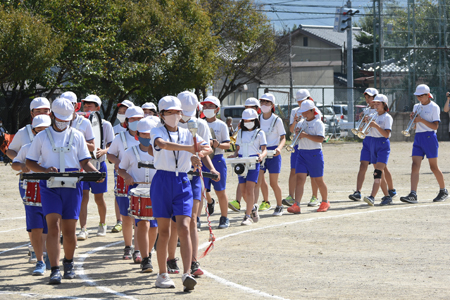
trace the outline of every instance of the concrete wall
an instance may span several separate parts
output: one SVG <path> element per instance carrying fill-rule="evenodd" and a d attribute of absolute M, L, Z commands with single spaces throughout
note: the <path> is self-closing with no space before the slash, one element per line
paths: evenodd
<path fill-rule="evenodd" d="M 410 117 L 409 118 L 410 113 L 398 112 L 390 113 L 393 118 L 393 126 L 390 141 L 414 141 L 415 131 L 411 129 L 411 137 L 406 137 L 400 132 L 406 129 L 409 121 Z M 439 141 L 449 141 L 449 114 L 441 111 L 441 122 L 439 127 L 437 131 L 437 136 Z"/>

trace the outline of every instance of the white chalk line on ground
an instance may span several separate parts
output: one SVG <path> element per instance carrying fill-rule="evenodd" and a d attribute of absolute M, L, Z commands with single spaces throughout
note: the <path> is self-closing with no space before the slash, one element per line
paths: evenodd
<path fill-rule="evenodd" d="M 0 219 L 0 221 L 14 220 L 19 219 L 25 219 L 25 216 L 23 216 L 19 217 L 7 218 Z"/>
<path fill-rule="evenodd" d="M 26 244 L 25 244 L 18 246 L 5 250 L 1 252 L 0 251 L 0 255 L 7 252 L 17 249 L 28 246 L 30 244 L 28 243 Z"/>
<path fill-rule="evenodd" d="M 71 296 L 65 296 L 51 295 L 47 295 L 32 293 L 16 292 L 0 291 L 0 295 L 18 295 L 23 297 L 34 298 L 40 298 L 59 299 L 67 299 L 86 300 L 97 300 L 102 298 L 83 298 Z"/>
<path fill-rule="evenodd" d="M 288 222 L 250 229 L 226 235 L 215 239 L 216 242 L 227 238 L 236 236 L 241 234 L 273 228 L 305 222 L 308 222 L 316 220 L 321 220 L 344 217 L 348 217 L 358 215 L 381 212 L 397 210 L 401 210 L 419 208 L 429 207 L 436 206 L 436 204 L 430 204 L 428 205 L 415 205 L 403 207 L 398 207 L 377 209 L 359 212 L 356 212 L 338 215 L 329 216 L 315 217 Z M 232 282 L 226 279 L 220 277 L 209 272 L 204 269 L 202 269 L 205 275 L 213 279 L 222 284 L 253 294 L 263 297 L 278 299 L 287 299 L 282 297 L 273 295 Z M 199 245 L 199 250 L 205 249 L 211 243 L 207 242 Z M 450 203 L 445 204 L 438 204 L 441 205 L 446 206 L 450 205 Z"/>

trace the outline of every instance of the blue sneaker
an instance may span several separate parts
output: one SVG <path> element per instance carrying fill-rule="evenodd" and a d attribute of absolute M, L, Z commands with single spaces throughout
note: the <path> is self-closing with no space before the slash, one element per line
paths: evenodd
<path fill-rule="evenodd" d="M 63 262 L 64 270 L 64 274 L 63 278 L 66 279 L 71 279 L 75 278 L 76 275 L 73 269 L 74 267 L 74 263 L 72 262 Z"/>
<path fill-rule="evenodd" d="M 396 196 L 397 196 L 397 194 L 396 189 L 393 189 L 388 191 L 390 197 L 393 198 Z"/>
<path fill-rule="evenodd" d="M 365 195 L 364 200 L 369 206 L 374 206 L 375 199 L 373 198 L 375 197 L 370 196 L 366 196 Z"/>
<path fill-rule="evenodd" d="M 47 270 L 51 270 L 51 266 L 48 255 L 46 252 L 44 255 L 44 260 L 46 267 Z"/>
<path fill-rule="evenodd" d="M 229 219 L 227 217 L 221 216 L 219 222 L 218 230 L 219 229 L 224 229 L 229 227 L 230 225 Z"/>
<path fill-rule="evenodd" d="M 380 202 L 380 206 L 388 205 L 392 204 L 392 200 L 391 196 L 384 196 L 382 199 L 381 204 Z"/>
<path fill-rule="evenodd" d="M 34 270 L 32 273 L 33 276 L 44 276 L 46 269 L 45 263 L 42 261 L 38 261 Z"/>
<path fill-rule="evenodd" d="M 60 284 L 61 282 L 61 274 L 59 269 L 55 270 L 51 272 L 49 284 Z"/>

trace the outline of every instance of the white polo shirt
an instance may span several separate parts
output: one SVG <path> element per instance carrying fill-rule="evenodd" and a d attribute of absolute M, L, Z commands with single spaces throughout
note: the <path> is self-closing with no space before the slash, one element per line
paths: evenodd
<path fill-rule="evenodd" d="M 282 121 L 281 118 L 276 115 L 272 113 L 268 120 L 264 119 L 263 114 L 261 114 L 259 118 L 261 131 L 262 130 L 263 130 L 266 136 L 267 144 L 268 147 L 274 146 L 278 146 L 280 142 L 280 137 L 286 135 L 286 132 Z M 269 130 L 271 126 L 275 119 L 277 119 L 276 120 L 272 129 L 270 133 Z"/>
<path fill-rule="evenodd" d="M 27 126 L 30 126 L 30 131 L 31 129 L 31 125 L 28 125 L 23 127 L 15 134 L 13 139 L 8 148 L 9 149 L 15 151 L 17 154 L 23 145 L 31 143 L 30 135 L 28 131 Z"/>
<path fill-rule="evenodd" d="M 429 122 L 433 122 L 437 121 L 440 122 L 440 108 L 435 102 L 431 101 L 430 102 L 430 103 L 426 105 L 422 105 L 419 103 L 414 105 L 413 112 L 415 113 L 419 106 L 421 106 L 422 110 L 419 114 L 423 119 Z M 431 128 L 420 122 L 416 124 L 416 133 L 431 131 L 437 132 L 435 131 L 437 130 L 432 130 Z"/>
<path fill-rule="evenodd" d="M 107 154 L 111 154 L 117 157 L 121 161 L 125 151 L 124 144 L 120 134 L 117 134 L 114 138 L 110 147 Z M 135 139 L 135 137 L 130 134 L 127 130 L 124 134 L 127 147 L 127 149 L 131 148 L 132 146 L 140 144 L 139 143 L 139 141 Z"/>
<path fill-rule="evenodd" d="M 378 115 L 376 120 L 375 122 L 383 129 L 392 131 L 393 118 L 386 112 L 384 114 L 380 115 Z M 371 128 L 368 135 L 366 136 L 370 136 L 376 138 L 380 138 L 384 136 L 375 128 Z M 388 138 L 390 138 L 391 134 L 390 133 Z"/>
<path fill-rule="evenodd" d="M 322 136 L 323 138 L 325 135 L 325 127 L 323 123 L 320 119 L 315 118 L 311 121 L 306 121 L 306 119 L 304 119 L 297 124 L 296 128 L 301 128 L 303 125 L 303 123 L 306 123 L 306 127 L 304 131 L 306 133 L 310 135 Z M 298 149 L 305 150 L 323 149 L 322 148 L 322 143 L 313 142 L 312 140 L 305 138 L 301 138 L 298 143 Z"/>
<path fill-rule="evenodd" d="M 114 135 L 117 135 L 118 133 L 127 131 L 127 128 L 124 128 L 120 123 L 118 124 L 113 127 Z"/>
<path fill-rule="evenodd" d="M 91 158 L 90 154 L 88 150 L 84 135 L 79 131 L 71 127 L 69 127 L 65 130 L 61 132 L 57 132 L 52 127 L 48 127 L 51 133 L 56 147 L 68 147 L 70 137 L 72 130 L 74 133 L 74 137 L 71 146 L 71 151 L 64 153 L 65 163 L 65 168 L 67 169 L 71 168 L 80 169 L 80 161 Z M 53 152 L 53 148 L 45 130 L 37 134 L 32 142 L 27 154 L 26 159 L 40 163 L 41 166 L 45 168 L 54 167 L 60 169 L 60 154 Z"/>
<path fill-rule="evenodd" d="M 153 148 L 154 158 L 154 165 L 157 170 L 161 170 L 173 172 L 177 172 L 176 163 L 178 166 L 178 172 L 182 172 L 186 173 L 191 170 L 191 160 L 192 153 L 185 151 L 174 151 L 161 149 L 156 145 L 155 141 L 160 138 L 165 141 L 171 142 L 183 145 L 193 145 L 193 137 L 189 130 L 178 126 L 178 131 L 173 132 L 169 131 L 164 127 L 157 127 L 152 129 L 150 134 L 151 136 L 151 144 Z M 204 142 L 201 144 L 206 144 L 201 137 L 197 137 L 197 142 Z"/>
<path fill-rule="evenodd" d="M 230 140 L 229 131 L 227 126 L 226 123 L 221 120 L 217 119 L 215 121 L 211 122 L 212 123 L 207 122 L 208 126 L 213 130 L 215 135 L 215 139 L 220 143 L 229 142 Z M 226 152 L 225 151 L 224 149 L 216 148 L 214 152 L 214 155 L 222 155 Z M 211 136 L 213 139 L 212 135 Z"/>
<path fill-rule="evenodd" d="M 264 131 L 256 129 L 251 131 L 246 131 L 240 130 L 237 136 L 236 144 L 239 148 L 238 154 L 246 157 L 244 148 L 246 143 L 248 146 L 248 157 L 258 155 L 256 154 L 261 153 L 260 147 L 267 145 L 266 137 Z M 255 130 L 259 131 L 258 132 L 253 142 L 252 142 L 255 132 Z"/>
<path fill-rule="evenodd" d="M 89 120 L 86 118 L 80 115 L 76 115 L 76 117 L 74 121 L 73 119 L 71 126 L 82 132 L 85 137 L 86 141 L 92 141 L 95 137 L 93 131 L 92 126 Z M 81 122 L 81 124 L 79 126 L 77 125 L 80 120 Z"/>
<path fill-rule="evenodd" d="M 146 182 L 150 183 L 156 171 L 155 169 L 143 168 L 138 168 L 138 160 L 133 149 L 135 147 L 131 147 L 131 148 L 125 151 L 122 159 L 119 165 L 119 168 L 125 170 L 133 178 L 134 182 Z M 144 163 L 149 163 L 153 164 L 154 160 L 153 156 L 149 155 L 147 151 L 142 151 L 139 146 L 136 146 L 140 159 L 140 161 Z"/>

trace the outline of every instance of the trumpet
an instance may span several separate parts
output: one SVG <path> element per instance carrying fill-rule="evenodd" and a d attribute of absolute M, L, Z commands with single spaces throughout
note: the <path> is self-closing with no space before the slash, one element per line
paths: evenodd
<path fill-rule="evenodd" d="M 368 114 L 370 110 L 370 106 L 368 104 L 367 106 L 364 110 L 363 116 L 361 118 L 358 123 L 356 127 L 352 129 L 351 130 L 354 135 L 358 135 L 358 134 L 361 130 L 364 123 L 364 119 Z"/>
<path fill-rule="evenodd" d="M 410 131 L 414 123 L 414 121 L 419 114 L 420 114 L 422 110 L 422 106 L 420 104 L 417 108 L 415 113 L 413 117 L 409 122 L 406 130 L 401 131 L 401 132 L 404 136 L 409 137 L 410 135 Z"/>
<path fill-rule="evenodd" d="M 286 148 L 287 151 L 291 153 L 294 153 L 295 151 L 294 147 L 298 142 L 301 132 L 305 130 L 306 126 L 306 122 L 303 122 L 301 127 L 300 128 L 299 132 L 297 133 L 292 142 L 291 145 L 287 145 Z"/>
<path fill-rule="evenodd" d="M 360 139 L 364 139 L 370 131 L 370 127 L 369 126 L 372 121 L 376 121 L 377 117 L 378 117 L 378 113 L 374 113 L 368 116 L 371 118 L 366 123 L 362 129 L 357 134 Z"/>

